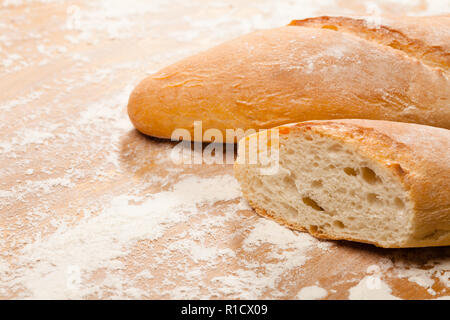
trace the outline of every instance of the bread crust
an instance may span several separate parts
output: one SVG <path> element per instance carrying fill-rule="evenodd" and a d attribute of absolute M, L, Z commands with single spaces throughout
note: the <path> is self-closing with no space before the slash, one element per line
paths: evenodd
<path fill-rule="evenodd" d="M 448 74 L 450 67 L 450 29 L 448 26 L 450 23 L 450 14 L 445 15 L 417 17 L 388 17 L 372 18 L 370 21 L 364 18 L 336 17 L 324 16 L 292 21 L 289 25 L 316 28 L 324 28 L 347 33 L 384 45 L 403 52 L 412 58 L 414 58 L 431 67 L 436 67 L 442 69 Z"/>
<path fill-rule="evenodd" d="M 178 128 L 189 129 L 193 138 L 193 122 L 201 119 L 204 131 L 211 128 L 220 130 L 224 135 L 226 129 L 264 129 L 288 123 L 313 120 L 350 118 L 379 119 L 426 124 L 450 129 L 450 82 L 448 78 L 449 36 L 450 23 L 448 18 L 404 18 L 390 21 L 371 32 L 360 19 L 323 17 L 296 22 L 297 25 L 255 32 L 230 41 L 167 67 L 143 80 L 132 93 L 129 100 L 128 111 L 131 120 L 137 129 L 146 134 L 162 138 L 170 138 L 173 131 Z M 330 21 L 339 26 L 337 31 L 322 27 Z"/>
<path fill-rule="evenodd" d="M 339 141 L 351 146 L 364 156 L 374 161 L 397 177 L 409 194 L 409 198 L 413 203 L 413 232 L 406 243 L 388 244 L 381 242 L 371 242 L 364 239 L 350 238 L 344 238 L 309 228 L 307 231 L 316 237 L 336 240 L 341 239 L 369 243 L 382 247 L 400 248 L 405 247 L 450 246 L 450 130 L 427 126 L 386 121 L 362 120 L 353 119 L 347 120 L 312 121 L 282 126 L 270 130 L 278 130 L 280 135 L 299 134 L 310 130 L 316 133 Z M 259 214 L 273 219 L 297 230 L 305 231 L 305 226 L 293 225 L 279 218 L 275 219 L 274 214 L 266 211 L 255 204 L 246 192 L 242 190 L 244 195 Z M 245 166 L 235 162 L 235 176 L 239 181 L 243 181 Z M 242 139 L 240 144 L 246 143 L 247 139 Z M 289 128 L 289 130 L 279 130 L 282 128 Z"/>

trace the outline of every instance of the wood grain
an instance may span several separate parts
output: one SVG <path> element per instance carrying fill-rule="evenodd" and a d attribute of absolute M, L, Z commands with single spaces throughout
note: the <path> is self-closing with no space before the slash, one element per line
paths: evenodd
<path fill-rule="evenodd" d="M 211 186 L 212 190 L 234 190 L 231 165 L 175 165 L 169 156 L 175 143 L 143 136 L 133 129 L 126 115 L 127 98 L 132 89 L 145 75 L 179 59 L 252 30 L 280 26 L 307 15 L 330 14 L 406 13 L 414 14 L 429 13 L 432 8 L 423 0 L 418 5 L 394 4 L 390 1 L 337 1 L 332 5 L 309 0 L 295 4 L 285 1 L 198 1 L 190 3 L 185 1 L 56 1 L 2 1 L 0 9 L 0 298 L 124 299 L 199 298 L 267 298 L 294 299 L 301 288 L 316 285 L 328 290 L 327 299 L 347 299 L 351 289 L 367 276 L 387 284 L 393 296 L 405 299 L 432 299 L 449 295 L 450 248 L 387 250 L 356 243 L 319 241 L 274 225 L 268 225 L 251 210 L 239 196 L 210 195 L 206 202 L 199 196 L 206 191 L 194 189 L 222 176 L 229 185 Z M 168 205 L 169 210 L 176 210 L 176 219 L 169 218 L 171 213 L 155 207 L 152 199 L 169 198 L 176 202 L 179 193 L 187 197 L 185 209 Z M 286 238 L 250 242 L 256 225 L 262 230 L 277 230 Z M 176 191 L 187 181 L 197 181 L 192 186 L 192 195 Z M 306 242 L 304 249 L 291 242 L 278 247 L 292 237 Z"/>

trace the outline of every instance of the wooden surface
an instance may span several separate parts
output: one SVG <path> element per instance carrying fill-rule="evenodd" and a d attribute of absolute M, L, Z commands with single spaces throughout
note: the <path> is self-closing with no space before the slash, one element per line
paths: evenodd
<path fill-rule="evenodd" d="M 410 5 L 388 1 L 294 1 L 163 1 L 157 0 L 39 1 L 3 0 L 0 8 L 0 298 L 60 298 L 64 299 L 115 298 L 135 299 L 182 298 L 322 298 L 329 299 L 370 298 L 432 299 L 449 296 L 450 248 L 387 250 L 349 242 L 319 241 L 303 233 L 294 232 L 257 216 L 242 199 L 230 165 L 183 165 L 172 162 L 171 151 L 175 144 L 142 136 L 133 129 L 126 115 L 128 94 L 143 77 L 176 60 L 253 30 L 285 25 L 291 20 L 319 14 L 427 14 L 450 12 L 449 1 L 413 1 Z"/>

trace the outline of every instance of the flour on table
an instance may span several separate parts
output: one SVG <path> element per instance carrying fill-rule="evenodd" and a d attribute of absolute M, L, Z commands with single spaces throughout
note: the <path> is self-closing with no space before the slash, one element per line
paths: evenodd
<path fill-rule="evenodd" d="M 267 262 L 261 266 L 263 270 L 260 272 L 255 272 L 251 270 L 253 266 L 247 265 L 250 269 L 241 269 L 237 270 L 230 275 L 213 278 L 213 282 L 220 285 L 218 291 L 232 298 L 256 299 L 262 295 L 265 291 L 269 290 L 274 297 L 281 297 L 283 292 L 279 292 L 276 288 L 283 276 L 295 269 L 301 268 L 310 258 L 308 254 L 311 249 L 318 248 L 319 241 L 308 234 L 299 232 L 293 231 L 269 219 L 262 218 L 258 220 L 246 238 L 243 243 L 243 249 L 250 252 L 265 245 L 269 247 L 259 258 Z"/>
<path fill-rule="evenodd" d="M 127 248 L 141 240 L 154 240 L 164 235 L 165 231 L 177 224 L 187 222 L 192 215 L 197 213 L 197 205 L 231 200 L 241 195 L 236 180 L 228 175 L 202 179 L 189 175 L 174 185 L 172 190 L 155 194 L 144 200 L 134 196 L 120 196 L 113 199 L 108 207 L 97 215 L 89 216 L 73 226 L 63 224 L 48 237 L 39 239 L 20 250 L 21 255 L 13 259 L 22 266 L 17 270 L 19 274 L 6 283 L 12 286 L 25 286 L 23 297 L 48 299 L 57 298 L 80 298 L 98 291 L 94 285 L 84 285 L 83 279 L 88 278 L 90 273 L 101 268 L 111 269 L 111 273 L 119 273 L 125 267 L 119 259 L 127 255 Z M 179 249 L 190 250 L 196 259 L 205 260 L 213 259 L 219 254 L 230 254 L 227 250 L 218 253 L 218 249 L 196 247 L 194 242 L 191 246 L 182 245 Z M 72 290 L 66 285 L 73 272 L 78 276 L 77 290 Z M 142 202 L 139 204 L 131 204 L 131 202 Z"/>
<path fill-rule="evenodd" d="M 356 286 L 352 287 L 349 291 L 349 299 L 352 300 L 397 300 L 400 299 L 392 295 L 392 291 L 388 284 L 383 281 L 379 275 L 371 275 L 363 278 Z"/>
<path fill-rule="evenodd" d="M 433 289 L 434 284 L 438 281 L 446 288 L 450 288 L 450 258 L 441 258 L 428 261 L 428 266 L 422 267 L 413 264 L 397 263 L 393 265 L 392 273 L 399 278 L 406 278 L 410 281 L 426 289 L 430 295 L 436 295 L 436 293 Z"/>
<path fill-rule="evenodd" d="M 297 299 L 302 300 L 312 300 L 321 299 L 325 298 L 328 294 L 327 290 L 324 289 L 316 285 L 312 286 L 310 286 L 302 288 L 298 293 L 296 297 Z"/>
<path fill-rule="evenodd" d="M 0 95 L 0 298 L 181 298 L 294 298 L 296 294 L 313 299 L 327 294 L 317 285 L 304 288 L 305 269 L 315 254 L 334 254 L 335 243 L 316 240 L 308 234 L 292 231 L 272 221 L 258 217 L 243 198 L 230 167 L 202 167 L 201 174 L 190 166 L 174 166 L 170 159 L 171 143 L 143 137 L 135 132 L 126 114 L 126 106 L 130 92 L 143 77 L 177 60 L 248 32 L 285 25 L 292 20 L 325 13 L 340 15 L 353 13 L 334 0 L 272 1 L 200 1 L 82 0 L 71 2 L 60 0 L 5 0 L 0 3 L 1 12 L 13 19 L 0 23 L 0 73 L 8 79 Z M 450 264 L 448 260 L 441 258 L 420 264 L 395 262 L 380 267 L 380 273 L 369 275 L 351 289 L 351 297 L 392 297 L 391 290 L 383 280 L 402 279 L 427 291 L 433 297 L 448 298 Z M 359 7 L 373 13 L 384 6 L 414 14 L 423 5 L 422 14 L 444 13 L 448 1 L 384 1 L 367 1 Z M 47 9 L 55 13 L 37 29 L 34 24 L 35 17 Z M 334 59 L 343 58 L 342 48 L 336 47 L 322 53 Z M 316 71 L 321 64 L 312 59 L 300 67 Z M 344 279 L 343 283 L 359 281 L 362 274 L 348 272 L 352 279 Z M 373 282 L 381 285 L 374 291 L 366 287 Z M 377 19 L 367 17 L 369 23 L 376 24 Z"/>

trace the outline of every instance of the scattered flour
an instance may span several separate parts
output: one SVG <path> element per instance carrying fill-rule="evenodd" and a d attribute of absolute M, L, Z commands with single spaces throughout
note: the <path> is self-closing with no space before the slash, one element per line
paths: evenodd
<path fill-rule="evenodd" d="M 314 285 L 315 286 L 310 286 L 302 288 L 297 295 L 296 298 L 300 300 L 312 300 L 321 299 L 325 298 L 328 294 L 327 290 L 324 289 L 318 286 Z"/>
<path fill-rule="evenodd" d="M 255 272 L 247 268 L 238 270 L 231 275 L 213 278 L 213 282 L 220 285 L 220 292 L 233 298 L 254 299 L 261 297 L 263 293 L 269 290 L 274 297 L 280 297 L 284 294 L 276 289 L 283 276 L 294 269 L 299 268 L 309 259 L 308 253 L 319 241 L 306 233 L 296 232 L 286 228 L 271 220 L 265 219 L 259 219 L 243 243 L 243 249 L 248 252 L 252 252 L 264 245 L 268 245 L 268 250 L 259 258 L 266 261 L 263 267 L 264 271 L 259 272 Z"/>
<path fill-rule="evenodd" d="M 15 99 L 5 102 L 1 102 L 0 105 L 0 110 L 4 112 L 5 111 L 11 111 L 14 107 L 29 104 L 38 99 L 42 96 L 44 92 L 42 91 L 34 91 L 26 95 L 24 95 Z"/>
<path fill-rule="evenodd" d="M 429 294 L 434 295 L 437 293 L 432 288 L 436 281 L 436 279 L 446 288 L 450 288 L 450 258 L 441 258 L 439 259 L 431 260 L 427 262 L 427 266 L 421 266 L 410 263 L 397 263 L 393 265 L 392 272 L 397 278 L 407 278 L 411 282 L 413 282 L 427 290 Z"/>
<path fill-rule="evenodd" d="M 25 290 L 22 297 L 29 298 L 51 299 L 56 298 L 83 298 L 98 291 L 97 287 L 83 283 L 83 279 L 87 279 L 90 273 L 102 268 L 112 269 L 116 272 L 124 268 L 123 263 L 118 259 L 127 255 L 127 249 L 140 240 L 154 240 L 164 235 L 168 228 L 180 223 L 187 222 L 191 215 L 195 214 L 198 205 L 236 199 L 240 194 L 236 180 L 231 176 L 225 175 L 203 179 L 193 176 L 188 176 L 174 185 L 172 190 L 151 195 L 140 204 L 130 204 L 142 200 L 133 196 L 119 196 L 112 200 L 109 206 L 97 215 L 85 218 L 73 226 L 63 224 L 53 233 L 47 237 L 39 239 L 20 250 L 21 256 L 15 258 L 21 267 L 18 274 L 9 283 L 12 287 L 23 286 Z M 196 260 L 207 260 L 216 254 L 191 245 L 190 249 L 196 256 Z M 72 289 L 68 282 L 74 273 L 77 277 L 76 291 Z"/>
<path fill-rule="evenodd" d="M 349 299 L 352 300 L 396 300 L 400 299 L 391 294 L 392 292 L 391 288 L 383 281 L 379 275 L 371 275 L 363 278 L 356 286 L 352 287 L 349 291 Z"/>
<path fill-rule="evenodd" d="M 66 17 L 51 22 L 57 37 L 49 30 L 29 30 L 27 10 L 23 10 L 23 23 L 0 23 L 0 73 L 22 78 L 33 66 L 43 71 L 42 83 L 31 87 L 25 83 L 21 97 L 5 96 L 0 103 L 0 244 L 0 297 L 37 298 L 171 298 L 208 298 L 225 296 L 233 298 L 285 297 L 283 280 L 295 271 L 300 271 L 310 258 L 311 249 L 331 250 L 332 243 L 317 240 L 306 234 L 292 231 L 266 219 L 238 214 L 250 206 L 241 198 L 237 182 L 226 173 L 204 178 L 183 174 L 186 168 L 166 166 L 170 147 L 161 147 L 151 161 L 165 171 L 159 175 L 154 172 L 142 177 L 133 176 L 143 163 L 129 164 L 122 158 L 129 153 L 131 159 L 146 161 L 150 144 L 146 138 L 131 135 L 132 127 L 126 116 L 126 103 L 133 86 L 148 72 L 157 70 L 169 62 L 247 32 L 287 24 L 290 20 L 316 15 L 323 10 L 337 14 L 351 13 L 334 0 L 272 1 L 235 2 L 209 1 L 206 8 L 204 2 L 120 0 L 78 1 L 73 5 L 61 0 L 4 0 L 0 7 L 7 14 L 23 4 L 66 8 Z M 395 278 L 404 278 L 425 288 L 432 294 L 435 279 L 449 288 L 450 261 L 440 259 L 425 270 L 419 266 L 393 264 L 383 270 Z M 153 40 L 165 49 L 122 61 L 109 60 L 93 49 L 120 41 L 124 49 L 130 41 L 137 43 Z M 379 273 L 366 277 L 350 291 L 350 298 L 395 298 Z M 74 210 L 72 202 L 85 198 L 82 189 L 95 184 L 95 188 L 86 191 L 103 194 L 97 200 Z M 327 291 L 317 286 L 302 288 L 297 297 L 309 299 L 326 297 Z M 448 1 L 427 1 L 425 14 L 441 13 L 448 5 Z M 343 58 L 342 48 L 331 48 L 322 54 L 335 59 Z M 368 12 L 377 14 L 381 5 L 395 2 L 386 0 L 365 6 Z M 172 28 L 180 18 L 173 5 L 184 11 L 182 28 Z M 117 194 L 113 188 L 125 182 L 129 191 Z M 178 42 L 170 51 L 164 45 L 168 38 Z M 53 63 L 64 61 L 67 68 L 51 69 Z M 311 59 L 304 67 L 312 72 L 317 65 Z M 400 1 L 409 8 L 419 6 L 419 2 Z M 64 214 L 71 209 L 80 215 L 71 218 Z M 367 17 L 370 23 L 377 24 L 378 17 Z M 130 276 L 130 268 L 138 269 L 134 277 Z M 188 226 L 184 231 L 177 233 L 178 226 Z M 221 289 L 210 291 L 211 282 Z M 68 195 L 67 203 L 57 197 Z M 230 227 L 224 235 L 217 232 Z M 136 150 L 142 152 L 139 157 L 133 155 Z M 87 50 L 74 50 L 76 45 Z M 127 142 L 127 134 L 134 138 Z"/>

